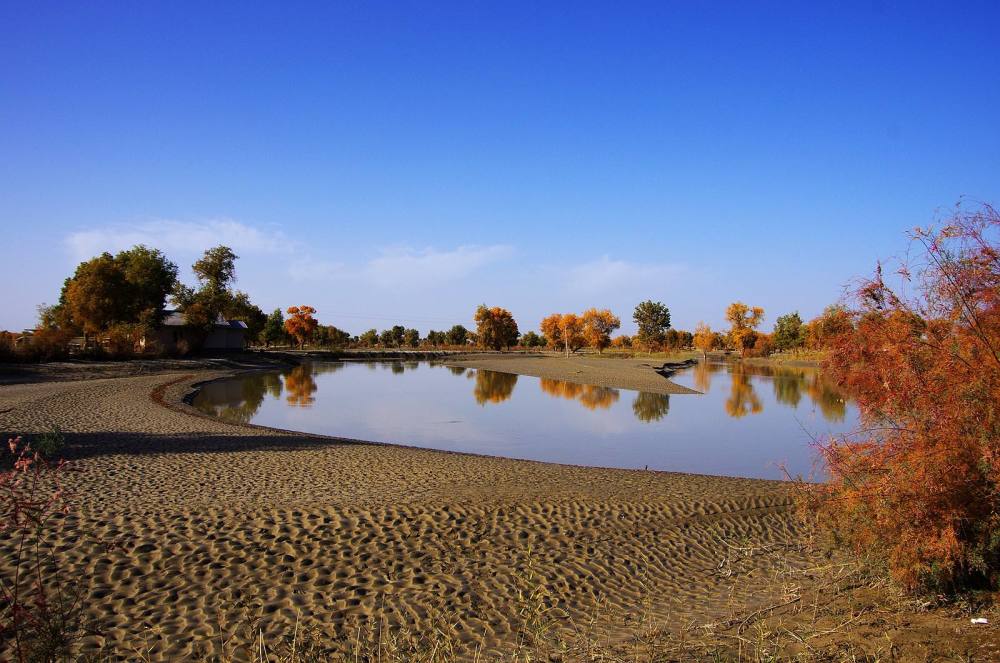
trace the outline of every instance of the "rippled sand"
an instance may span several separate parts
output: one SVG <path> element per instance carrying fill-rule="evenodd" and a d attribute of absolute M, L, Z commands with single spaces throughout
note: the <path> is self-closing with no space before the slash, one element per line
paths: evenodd
<path fill-rule="evenodd" d="M 85 652 L 109 645 L 121 652 L 144 647 L 155 660 L 219 653 L 222 641 L 245 638 L 237 617 L 244 608 L 262 616 L 261 626 L 269 637 L 314 627 L 338 647 L 363 618 L 380 614 L 391 627 L 447 628 L 472 651 L 501 652 L 510 645 L 517 627 L 518 596 L 531 572 L 560 611 L 562 627 L 584 620 L 602 600 L 611 609 L 647 611 L 681 625 L 716 619 L 767 602 L 768 569 L 797 560 L 764 556 L 753 562 L 760 568 L 736 583 L 717 572 L 732 546 L 790 542 L 799 538 L 787 493 L 780 484 L 754 480 L 553 465 L 347 441 L 224 423 L 200 415 L 182 401 L 197 382 L 221 376 L 219 371 L 200 372 L 0 386 L 0 432 L 33 434 L 58 426 L 67 433 L 67 453 L 79 471 L 66 475 L 74 507 L 51 538 L 58 561 L 84 582 L 89 614 L 100 624 L 100 634 L 84 639 Z M 10 544 L 3 542 L 4 564 L 9 564 Z"/>

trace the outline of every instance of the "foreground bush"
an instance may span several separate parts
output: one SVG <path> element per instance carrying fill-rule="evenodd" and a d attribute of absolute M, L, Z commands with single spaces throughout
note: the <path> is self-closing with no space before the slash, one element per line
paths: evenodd
<path fill-rule="evenodd" d="M 1000 568 L 1000 522 L 998 484 L 1000 462 L 1000 216 L 991 206 L 974 213 L 958 213 L 940 230 L 916 230 L 913 235 L 921 262 L 900 267 L 901 289 L 887 286 L 880 269 L 875 278 L 860 285 L 852 309 L 837 311 L 827 368 L 857 399 L 865 429 L 857 435 L 821 447 L 832 481 L 820 489 L 819 508 L 856 547 L 885 559 L 894 577 L 908 588 L 951 589 L 971 583 L 998 584 Z"/>
<path fill-rule="evenodd" d="M 70 660 L 71 647 L 82 631 L 82 606 L 80 590 L 63 575 L 53 560 L 44 539 L 51 520 L 67 510 L 59 480 L 66 466 L 61 462 L 50 462 L 32 445 L 18 437 L 9 440 L 4 468 L 0 473 L 0 535 L 11 543 L 12 556 L 7 561 L 6 571 L 0 576 L 0 659 L 20 661 L 53 661 Z M 57 431 L 42 438 L 42 445 L 52 451 L 57 441 L 61 446 L 61 435 Z"/>

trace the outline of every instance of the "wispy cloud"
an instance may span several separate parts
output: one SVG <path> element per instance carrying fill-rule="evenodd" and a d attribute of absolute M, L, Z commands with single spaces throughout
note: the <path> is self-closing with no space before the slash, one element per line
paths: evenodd
<path fill-rule="evenodd" d="M 375 258 L 353 265 L 304 257 L 296 260 L 290 265 L 289 273 L 293 279 L 302 282 L 326 280 L 353 281 L 388 290 L 409 290 L 458 282 L 484 267 L 508 257 L 513 253 L 513 249 L 507 245 L 475 246 L 468 245 L 449 250 L 440 250 L 432 248 L 416 249 L 409 247 L 394 247 L 382 249 Z"/>
<path fill-rule="evenodd" d="M 606 255 L 595 260 L 574 266 L 563 272 L 563 283 L 566 290 L 580 294 L 594 294 L 628 292 L 638 289 L 648 290 L 652 287 L 662 287 L 676 283 L 686 271 L 685 265 L 674 263 L 641 263 L 612 259 Z"/>
<path fill-rule="evenodd" d="M 513 252 L 511 247 L 503 245 L 486 246 L 460 246 L 452 250 L 443 251 L 430 248 L 416 250 L 408 247 L 384 249 L 380 255 L 369 262 L 364 269 L 365 276 L 376 285 L 387 288 L 409 288 L 448 283 L 463 278 L 488 265 L 509 257 Z"/>
<path fill-rule="evenodd" d="M 250 253 L 285 253 L 295 250 L 295 244 L 278 230 L 262 229 L 230 219 L 212 219 L 203 221 L 154 220 L 130 224 L 115 224 L 71 233 L 66 239 L 66 244 L 75 259 L 82 260 L 106 251 L 113 252 L 141 244 L 160 249 L 166 253 L 197 254 L 208 248 L 222 244 L 231 247 L 237 254 Z"/>

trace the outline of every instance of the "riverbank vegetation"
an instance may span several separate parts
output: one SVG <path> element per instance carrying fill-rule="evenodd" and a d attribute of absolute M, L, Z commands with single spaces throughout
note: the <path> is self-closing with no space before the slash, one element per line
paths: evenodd
<path fill-rule="evenodd" d="M 835 306 L 806 324 L 795 311 L 779 317 L 771 334 L 759 330 L 764 311 L 736 301 L 725 310 L 730 329 L 715 332 L 700 322 L 694 333 L 671 327 L 671 310 L 662 302 L 647 300 L 638 304 L 631 315 L 637 330 L 634 335 L 614 334 L 621 326 L 621 320 L 612 310 L 593 307 L 581 313 L 557 313 L 544 317 L 538 328 L 521 333 L 513 313 L 499 306 L 481 306 L 473 312 L 474 330 L 457 323 L 444 332 L 432 329 L 422 335 L 419 330 L 399 323 L 381 330 L 370 329 L 356 335 L 321 320 L 319 311 L 306 304 L 264 313 L 248 293 L 234 289 L 237 255 L 227 246 L 213 247 L 191 266 L 198 284 L 190 287 L 178 279 L 179 268 L 157 249 L 139 245 L 114 255 L 107 252 L 81 263 L 65 282 L 56 305 L 40 305 L 38 326 L 19 333 L 0 330 L 0 361 L 46 361 L 70 357 L 127 358 L 146 356 L 182 356 L 212 347 L 205 344 L 217 327 L 236 323 L 243 329 L 240 345 L 264 348 L 288 347 L 330 349 L 403 349 L 500 350 L 539 351 L 547 348 L 567 355 L 581 351 L 655 354 L 697 350 L 706 355 L 709 351 L 738 352 L 741 357 L 766 357 L 775 352 L 795 353 L 824 351 L 843 324 L 850 324 L 843 311 Z M 169 344 L 161 331 L 168 323 L 176 334 Z"/>

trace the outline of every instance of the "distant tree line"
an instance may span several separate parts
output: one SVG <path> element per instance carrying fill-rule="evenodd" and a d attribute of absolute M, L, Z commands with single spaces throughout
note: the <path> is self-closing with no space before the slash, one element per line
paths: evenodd
<path fill-rule="evenodd" d="M 772 353 L 823 349 L 852 322 L 841 307 L 831 307 L 808 324 L 795 312 L 778 317 L 771 334 L 759 330 L 764 314 L 763 308 L 734 301 L 724 312 L 730 329 L 719 332 L 700 322 L 693 333 L 671 327 L 671 310 L 661 302 L 649 299 L 635 306 L 632 317 L 637 330 L 634 335 L 614 334 L 621 326 L 620 318 L 607 309 L 590 308 L 582 313 L 554 313 L 543 318 L 537 331 L 521 332 L 511 311 L 498 306 L 481 305 L 473 312 L 474 330 L 457 323 L 448 330 L 431 330 L 423 337 L 417 329 L 399 324 L 381 330 L 371 329 L 357 335 L 318 320 L 316 309 L 304 304 L 264 313 L 245 292 L 235 289 L 237 255 L 228 246 L 211 247 L 191 266 L 197 282 L 189 286 L 178 279 L 179 268 L 159 250 L 139 245 L 113 254 L 106 252 L 79 264 L 72 275 L 65 280 L 56 305 L 39 307 L 39 326 L 29 336 L 0 332 L 0 358 L 30 357 L 43 360 L 65 354 L 68 349 L 119 354 L 157 351 L 149 342 L 151 332 L 163 326 L 169 302 L 183 318 L 185 326 L 196 333 L 188 336 L 191 345 L 179 351 L 195 350 L 220 321 L 242 321 L 246 326 L 246 342 L 268 348 L 290 346 L 332 348 L 450 349 L 477 348 L 497 351 L 515 348 L 531 350 L 546 348 L 569 355 L 588 348 L 594 351 L 665 352 L 684 350 L 739 352 L 741 356 L 766 356 Z"/>

